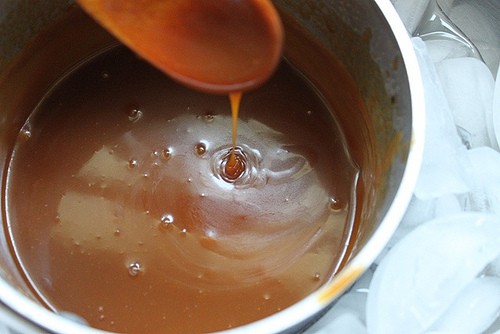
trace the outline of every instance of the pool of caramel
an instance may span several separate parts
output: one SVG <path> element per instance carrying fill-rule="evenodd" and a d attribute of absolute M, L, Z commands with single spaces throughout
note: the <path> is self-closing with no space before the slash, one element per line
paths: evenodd
<path fill-rule="evenodd" d="M 231 147 L 231 114 L 227 97 L 196 92 L 179 85 L 123 47 L 117 46 L 88 59 L 59 79 L 39 103 L 20 131 L 9 161 L 4 197 L 9 236 L 13 251 L 26 279 L 48 309 L 76 313 L 94 327 L 115 332 L 140 333 L 199 333 L 228 329 L 263 318 L 286 308 L 303 298 L 332 278 L 345 257 L 354 223 L 355 191 L 358 169 L 350 157 L 333 111 L 309 82 L 295 67 L 284 60 L 271 80 L 262 87 L 243 96 L 240 109 L 237 145 L 248 161 L 245 177 L 238 182 L 228 182 L 218 174 L 221 159 Z"/>

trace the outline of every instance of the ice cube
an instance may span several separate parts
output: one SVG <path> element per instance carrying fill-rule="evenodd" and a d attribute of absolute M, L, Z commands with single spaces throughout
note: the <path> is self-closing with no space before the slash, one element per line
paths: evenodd
<path fill-rule="evenodd" d="M 500 68 L 499 66 L 498 71 L 496 77 L 496 81 L 494 90 L 493 105 L 492 110 L 493 128 L 494 140 L 496 143 L 496 148 L 500 147 Z"/>
<path fill-rule="evenodd" d="M 494 331 L 495 332 L 491 331 L 484 334 L 500 334 L 500 329 L 496 330 L 493 329 Z M 498 324 L 494 327 L 496 328 L 500 328 L 500 322 L 499 320 L 500 318 L 498 318 L 496 324 Z"/>
<path fill-rule="evenodd" d="M 500 277 L 500 256 L 499 256 L 487 266 L 487 267 L 484 274 L 487 276 L 493 276 Z"/>
<path fill-rule="evenodd" d="M 415 196 L 420 199 L 428 199 L 440 197 L 446 195 L 464 193 L 469 191 L 468 185 L 461 173 L 458 160 L 464 149 L 453 121 L 453 117 L 434 65 L 429 56 L 425 43 L 419 38 L 413 38 L 413 42 L 421 70 L 425 92 L 426 122 L 426 128 L 424 154 L 421 172 L 415 190 Z"/>
<path fill-rule="evenodd" d="M 498 0 L 464 1 L 439 1 L 448 16 L 472 42 L 478 48 L 481 55 L 493 74 L 495 73 L 498 66 L 500 53 L 500 21 L 500 3 Z"/>
<path fill-rule="evenodd" d="M 389 251 L 376 270 L 371 283 L 367 301 L 367 329 L 370 334 L 421 333 L 428 329 L 448 308 L 466 286 L 492 261 L 500 254 L 500 226 L 498 216 L 469 212 L 457 215 L 441 217 L 419 226 Z"/>
<path fill-rule="evenodd" d="M 434 218 L 435 210 L 436 203 L 434 199 L 423 200 L 413 196 L 402 220 L 400 225 L 416 226 L 421 224 L 433 218 Z"/>
<path fill-rule="evenodd" d="M 456 194 L 451 194 L 449 195 L 444 195 L 440 197 L 428 200 L 421 200 L 415 197 L 413 198 L 407 211 L 399 227 L 415 227 L 435 218 L 459 213 L 463 211 L 463 206 Z"/>
<path fill-rule="evenodd" d="M 450 332 L 460 334 L 470 334 L 481 333 L 490 327 L 500 312 L 500 278 L 496 277 L 482 277 L 474 280 L 460 293 L 451 306 L 446 312 L 432 327 L 433 330 Z"/>
<path fill-rule="evenodd" d="M 423 15 L 430 0 L 413 1 L 411 0 L 391 0 L 398 13 L 410 34 L 413 34 L 421 19 Z"/>
<path fill-rule="evenodd" d="M 446 195 L 433 199 L 423 200 L 413 196 L 408 208 L 403 218 L 400 226 L 417 226 L 430 220 L 437 217 L 463 212 L 462 205 L 456 195 L 452 194 L 450 195 Z"/>
<path fill-rule="evenodd" d="M 443 196 L 435 200 L 436 202 L 435 213 L 434 217 L 440 217 L 459 213 L 463 211 L 463 206 L 460 200 L 457 195 L 446 195 L 448 196 Z"/>
<path fill-rule="evenodd" d="M 417 226 L 427 222 L 437 217 L 439 217 L 456 214 L 464 211 L 464 206 L 456 195 L 446 195 L 435 199 L 421 200 L 414 196 L 413 197 L 407 210 L 400 224 L 391 238 L 383 251 L 375 261 L 376 265 L 380 263 L 389 250 L 408 234 L 414 230 Z"/>
<path fill-rule="evenodd" d="M 466 172 L 471 185 L 470 201 L 468 209 L 478 211 L 487 211 L 500 214 L 500 153 L 488 147 L 482 147 L 467 151 L 466 156 L 468 160 L 466 163 L 468 167 Z"/>
<path fill-rule="evenodd" d="M 468 136 L 469 147 L 491 146 L 492 142 L 490 135 L 494 133 L 493 128 L 492 107 L 494 84 L 493 76 L 487 66 L 481 61 L 475 58 L 467 57 L 460 58 L 446 59 L 437 64 L 437 70 L 450 107 L 452 111 L 455 124 Z"/>
<path fill-rule="evenodd" d="M 433 62 L 436 63 L 440 62 L 446 59 L 464 57 L 470 56 L 472 55 L 470 47 L 459 41 L 448 39 L 432 39 L 425 42 L 428 48 L 429 54 Z"/>
<path fill-rule="evenodd" d="M 354 313 L 350 312 L 342 312 L 332 321 L 327 324 L 323 327 L 311 333 L 318 334 L 329 334 L 333 333 L 344 334 L 367 334 L 366 328 L 357 317 Z"/>

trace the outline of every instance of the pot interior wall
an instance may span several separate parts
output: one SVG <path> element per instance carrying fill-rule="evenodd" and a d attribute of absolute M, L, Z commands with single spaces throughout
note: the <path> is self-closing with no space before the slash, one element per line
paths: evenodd
<path fill-rule="evenodd" d="M 358 190 L 363 201 L 358 211 L 357 242 L 352 248 L 351 257 L 356 255 L 371 237 L 393 201 L 406 165 L 411 134 L 411 119 L 410 96 L 404 64 L 397 44 L 376 4 L 371 1 L 330 1 L 326 0 L 308 1 L 275 0 L 283 18 L 287 32 L 285 56 L 293 63 L 297 57 L 307 55 L 300 69 L 317 88 L 335 111 L 335 116 L 344 130 L 351 154 L 362 170 Z M 1 45 L 3 60 L 0 81 L 0 161 L 5 167 L 12 146 L 23 123 L 50 86 L 72 67 L 116 41 L 96 25 L 87 25 L 88 16 L 77 14 L 72 21 L 72 25 L 81 25 L 78 35 L 70 34 L 57 22 L 49 32 L 42 34 L 9 65 L 5 66 L 5 62 L 21 47 L 14 43 Z M 0 274 L 26 294 L 36 300 L 26 285 L 11 255 L 4 231 L 0 231 Z M 23 40 L 53 18 L 53 12 L 44 8 L 41 1 L 32 6 L 38 7 L 40 20 L 33 22 L 36 28 L 30 29 L 26 25 Z M 68 8 L 68 1 L 53 1 L 56 8 Z M 342 69 L 333 70 L 332 63 L 338 61 L 342 62 Z M 67 45 L 63 53 L 55 47 L 60 44 Z M 6 29 L 6 22 L 0 22 L 0 31 Z M 5 178 L 5 168 L 1 168 L 0 177 Z M 18 37 L 12 31 L 8 36 L 13 39 Z M 48 63 L 51 65 L 39 68 L 40 63 Z M 31 23 L 21 19 L 20 24 L 27 25 Z M 34 68 L 39 69 L 34 76 Z"/>
<path fill-rule="evenodd" d="M 331 1 L 325 0 L 292 2 L 281 0 L 275 0 L 276 4 L 281 11 L 288 28 L 286 47 L 286 56 L 292 60 L 307 54 L 308 62 L 302 61 L 300 69 L 304 72 L 332 105 L 336 117 L 344 131 L 351 154 L 362 170 L 358 191 L 362 198 L 362 207 L 357 211 L 359 225 L 357 231 L 357 239 L 349 258 L 354 257 L 370 239 L 390 207 L 395 197 L 405 169 L 410 147 L 412 125 L 410 92 L 406 70 L 398 44 L 378 7 L 374 1 Z M 337 60 L 342 64 L 345 71 L 335 71 L 331 63 Z"/>

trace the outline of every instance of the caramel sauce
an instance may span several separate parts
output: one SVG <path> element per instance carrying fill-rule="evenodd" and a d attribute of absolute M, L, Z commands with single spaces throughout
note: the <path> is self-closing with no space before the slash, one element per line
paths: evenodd
<path fill-rule="evenodd" d="M 227 97 L 197 93 L 179 85 L 121 46 L 91 57 L 56 82 L 40 101 L 20 131 L 9 162 L 5 195 L 6 218 L 13 250 L 26 279 L 41 301 L 51 310 L 76 313 L 94 327 L 115 332 L 140 333 L 201 333 L 223 330 L 252 322 L 287 308 L 330 280 L 346 257 L 356 208 L 355 192 L 358 169 L 351 159 L 340 129 L 329 106 L 295 66 L 284 60 L 271 80 L 257 90 L 245 93 L 244 104 L 240 105 L 241 93 L 232 93 L 230 97 L 232 116 L 227 115 Z"/>
<path fill-rule="evenodd" d="M 236 144 L 237 138 L 238 116 L 239 112 L 239 108 L 242 96 L 242 92 L 234 92 L 229 94 L 230 104 L 231 108 L 232 122 L 232 145 L 231 154 L 229 155 L 227 163 L 225 165 L 225 172 L 229 179 L 235 179 L 242 174 L 246 167 L 244 159 L 240 156 L 235 153 Z"/>

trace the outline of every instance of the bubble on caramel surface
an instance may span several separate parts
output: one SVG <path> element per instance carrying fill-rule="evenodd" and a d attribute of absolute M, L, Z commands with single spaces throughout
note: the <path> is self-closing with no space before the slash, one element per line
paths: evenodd
<path fill-rule="evenodd" d="M 143 111 L 142 111 L 137 107 L 131 107 L 128 113 L 128 120 L 133 123 L 135 123 L 140 120 L 143 116 Z"/>
<path fill-rule="evenodd" d="M 19 133 L 18 138 L 21 141 L 27 141 L 31 138 L 32 134 L 32 130 L 30 122 L 26 122 L 21 129 Z"/>
<path fill-rule="evenodd" d="M 161 225 L 159 225 L 163 228 L 167 228 L 173 224 L 174 222 L 174 217 L 170 214 L 163 214 L 160 219 Z"/>
<path fill-rule="evenodd" d="M 138 165 L 138 161 L 137 159 L 133 159 L 133 158 L 129 160 L 128 163 L 128 167 L 131 169 L 136 168 Z"/>
<path fill-rule="evenodd" d="M 196 155 L 200 157 L 204 155 L 207 151 L 207 145 L 205 143 L 201 142 L 199 143 L 197 143 L 194 147 L 194 151 Z"/>
<path fill-rule="evenodd" d="M 107 71 L 105 70 L 101 72 L 101 78 L 104 80 L 106 80 L 110 78 L 110 73 Z"/>
<path fill-rule="evenodd" d="M 161 150 L 160 157 L 164 160 L 170 160 L 170 159 L 172 156 L 172 149 L 170 148 L 166 148 Z"/>
<path fill-rule="evenodd" d="M 143 270 L 143 268 L 140 262 L 136 261 L 134 261 L 128 264 L 128 272 L 129 276 L 134 277 L 138 276 Z"/>
<path fill-rule="evenodd" d="M 340 199 L 333 196 L 329 198 L 329 207 L 332 212 L 337 212 L 335 213 L 341 212 L 345 210 L 346 203 Z"/>

